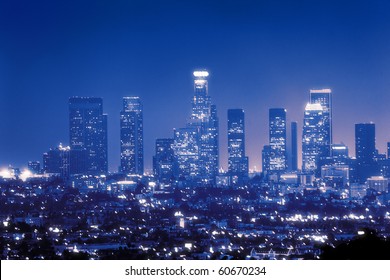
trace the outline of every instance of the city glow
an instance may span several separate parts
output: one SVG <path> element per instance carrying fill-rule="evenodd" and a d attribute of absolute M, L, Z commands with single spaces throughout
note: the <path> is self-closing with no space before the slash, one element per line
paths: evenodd
<path fill-rule="evenodd" d="M 8 169 L 4 169 L 0 171 L 0 177 L 2 177 L 6 179 L 14 178 L 13 177 L 11 173 Z"/>
<path fill-rule="evenodd" d="M 21 173 L 20 177 L 22 181 L 26 181 L 28 178 L 33 177 L 33 173 L 30 170 L 26 169 Z"/>

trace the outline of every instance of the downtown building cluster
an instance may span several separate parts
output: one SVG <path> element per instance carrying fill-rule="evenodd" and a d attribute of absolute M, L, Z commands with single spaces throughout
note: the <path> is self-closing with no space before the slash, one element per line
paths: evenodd
<path fill-rule="evenodd" d="M 303 113 L 301 148 L 301 170 L 298 164 L 298 121 L 288 122 L 287 110 L 283 108 L 270 108 L 268 129 L 269 141 L 263 148 L 261 153 L 263 177 L 266 182 L 289 183 L 300 185 L 313 185 L 317 179 L 322 179 L 321 183 L 332 187 L 337 186 L 341 188 L 351 184 L 365 184 L 368 179 L 380 181 L 390 177 L 390 156 L 378 153 L 375 142 L 375 124 L 370 123 L 355 124 L 355 144 L 356 158 L 349 157 L 349 148 L 342 143 L 334 143 L 332 135 L 333 118 L 332 91 L 328 89 L 312 89 L 309 93 L 309 100 Z M 238 185 L 246 183 L 252 175 L 249 171 L 249 160 L 245 150 L 245 114 L 242 108 L 227 109 L 227 136 L 228 168 L 226 172 L 219 169 L 219 124 L 216 105 L 212 103 L 208 88 L 209 71 L 204 70 L 193 71 L 194 93 L 191 104 L 191 113 L 184 127 L 174 129 L 172 138 L 156 139 L 153 161 L 153 174 L 158 184 L 164 187 L 186 182 L 192 185 Z M 107 116 L 103 111 L 103 99 L 94 97 L 71 97 L 69 101 L 69 146 L 59 146 L 43 154 L 43 173 L 60 174 L 64 179 L 74 175 L 86 174 L 95 175 L 108 173 L 108 143 Z M 140 176 L 144 175 L 143 107 L 141 99 L 137 96 L 123 97 L 123 107 L 120 113 L 120 158 L 119 173 Z M 39 162 L 29 162 L 29 169 L 33 172 L 40 172 Z"/>
<path fill-rule="evenodd" d="M 107 129 L 107 116 L 104 112 L 102 98 L 75 97 L 69 98 L 69 146 L 61 145 L 44 153 L 43 172 L 39 162 L 29 162 L 30 173 L 43 173 L 28 177 L 12 169 L 14 176 L 5 176 L 0 170 L 0 236 L 3 240 L 0 253 L 2 259 L 316 259 L 327 259 L 326 252 L 356 238 L 367 236 L 374 231 L 388 243 L 390 236 L 389 158 L 376 150 L 374 123 L 355 124 L 356 158 L 350 158 L 347 145 L 332 142 L 332 93 L 330 89 L 316 89 L 309 92 L 307 105 L 302 113 L 302 165 L 298 166 L 299 130 L 297 121 L 289 122 L 286 108 L 269 108 L 268 142 L 262 152 L 263 173 L 250 171 L 245 147 L 246 133 L 244 108 L 227 109 L 227 147 L 221 148 L 218 140 L 220 136 L 216 106 L 212 103 L 208 90 L 209 73 L 203 70 L 194 72 L 194 92 L 190 116 L 183 127 L 173 129 L 173 137 L 156 139 L 156 151 L 153 160 L 153 174 L 144 171 L 144 133 L 142 100 L 136 96 L 123 97 L 123 106 L 118 115 L 120 142 L 120 161 L 117 173 L 108 172 L 107 161 L 108 134 L 117 133 Z M 384 241 L 369 254 L 363 251 L 348 258 L 378 258 Z M 223 148 L 228 150 L 228 170 L 219 169 L 219 153 Z"/>

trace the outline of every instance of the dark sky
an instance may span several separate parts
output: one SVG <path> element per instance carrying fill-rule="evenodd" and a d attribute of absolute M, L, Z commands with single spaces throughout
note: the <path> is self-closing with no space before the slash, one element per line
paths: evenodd
<path fill-rule="evenodd" d="M 247 135 L 247 150 L 252 168 L 261 165 L 261 148 L 268 140 L 268 109 L 272 107 L 286 107 L 288 120 L 298 120 L 300 136 L 304 108 L 309 98 L 309 88 L 331 87 L 334 94 L 334 142 L 345 142 L 354 156 L 354 123 L 375 121 L 377 132 L 377 145 L 380 152 L 385 152 L 385 143 L 390 140 L 390 1 L 313 1 L 277 1 L 228 1 L 146 1 L 38 1 L 1 0 L 0 8 L 0 166 L 12 165 L 20 167 L 26 166 L 28 160 L 42 160 L 42 153 L 62 142 L 68 145 L 68 98 L 72 96 L 88 96 L 103 97 L 104 111 L 109 114 L 109 170 L 116 170 L 119 163 L 119 114 L 123 96 L 137 95 L 141 97 L 144 105 L 145 149 L 146 168 L 150 168 L 156 138 L 173 137 L 173 127 L 183 127 L 190 112 L 190 102 L 193 94 L 192 71 L 198 67 L 210 70 L 209 92 L 220 116 L 221 166 L 226 167 L 226 132 L 228 108 L 243 108 L 246 113 Z"/>

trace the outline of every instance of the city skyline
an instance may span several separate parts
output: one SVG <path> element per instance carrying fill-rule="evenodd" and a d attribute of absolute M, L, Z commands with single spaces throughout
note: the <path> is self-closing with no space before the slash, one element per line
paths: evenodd
<path fill-rule="evenodd" d="M 172 137 L 172 128 L 184 127 L 190 109 L 192 70 L 202 66 L 210 71 L 210 92 L 217 107 L 220 125 L 220 164 L 227 170 L 226 110 L 232 108 L 243 108 L 246 113 L 246 151 L 251 169 L 261 167 L 261 149 L 267 142 L 268 108 L 287 108 L 287 123 L 298 121 L 298 140 L 302 132 L 302 114 L 310 89 L 331 88 L 333 93 L 333 143 L 344 142 L 349 148 L 350 154 L 354 155 L 354 124 L 373 121 L 376 126 L 377 147 L 381 153 L 386 152 L 386 144 L 390 139 L 387 122 L 390 116 L 386 106 L 390 101 L 388 93 L 390 69 L 387 57 L 389 21 L 386 14 L 388 2 L 375 0 L 368 5 L 363 1 L 333 2 L 311 4 L 307 2 L 297 5 L 282 1 L 268 5 L 246 1 L 239 5 L 233 1 L 222 6 L 214 3 L 189 2 L 185 4 L 171 3 L 161 4 L 156 1 L 155 5 L 139 4 L 119 2 L 115 5 L 71 3 L 63 8 L 54 3 L 43 3 L 36 6 L 17 7 L 12 3 L 4 3 L 1 19 L 9 28 L 0 33 L 5 43 L 1 46 L 0 91 L 2 99 L 0 106 L 1 130 L 8 135 L 0 140 L 0 165 L 27 166 L 28 161 L 41 160 L 42 153 L 62 142 L 67 145 L 67 101 L 70 96 L 94 96 L 103 98 L 109 121 L 109 171 L 116 171 L 119 163 L 119 125 L 118 120 L 122 96 L 138 96 L 144 101 L 145 167 L 151 171 L 155 139 Z M 209 43 L 204 46 L 196 44 L 194 38 L 201 35 Z M 152 122 L 159 116 L 165 116 L 157 127 Z M 200 12 L 206 16 L 198 21 L 196 15 Z M 70 15 L 72 19 L 67 26 L 63 24 Z M 174 115 L 169 107 L 180 108 Z M 165 65 L 171 65 L 168 72 Z"/>
<path fill-rule="evenodd" d="M 120 117 L 121 127 L 119 128 L 121 136 L 123 132 L 123 125 L 124 114 L 128 113 L 128 120 L 132 119 L 133 124 L 131 125 L 134 132 L 126 132 L 126 134 L 133 134 L 138 133 L 139 136 L 134 135 L 131 137 L 135 137 L 140 138 L 133 143 L 137 142 L 141 143 L 141 149 L 133 147 L 131 148 L 135 150 L 131 153 L 137 153 L 138 155 L 134 160 L 133 166 L 134 170 L 129 168 L 125 169 L 122 165 L 122 160 L 120 160 L 115 169 L 115 163 L 110 163 L 114 168 L 107 170 L 110 172 L 125 172 L 136 174 L 142 174 L 144 170 L 151 173 L 154 169 L 153 164 L 153 158 L 156 154 L 153 154 L 151 159 L 152 165 L 150 166 L 144 166 L 144 150 L 142 146 L 143 144 L 143 126 L 142 122 L 143 116 L 143 105 L 140 101 L 140 98 L 137 96 L 133 96 L 129 97 L 122 97 L 123 103 L 123 107 L 120 112 Z M 96 97 L 69 97 L 69 110 L 70 118 L 69 135 L 71 144 L 70 147 L 76 150 L 80 150 L 80 147 L 84 145 L 80 139 L 79 144 L 73 144 L 73 148 L 71 143 L 77 142 L 72 135 L 76 133 L 72 132 L 76 128 L 72 128 L 74 116 L 73 108 L 75 103 L 85 104 L 81 106 L 82 115 L 87 115 L 82 111 L 84 110 L 92 108 L 93 115 L 95 114 L 93 106 L 95 106 L 97 111 L 96 114 L 100 115 L 104 119 L 100 120 L 106 125 L 108 116 L 102 110 L 103 104 L 104 102 L 102 98 Z M 204 106 L 208 107 L 208 114 L 214 114 L 217 118 L 220 116 L 216 113 L 216 105 L 212 105 L 210 100 L 210 96 L 206 93 L 207 99 L 200 102 L 201 106 L 197 105 L 194 101 L 196 98 L 192 100 L 192 112 L 189 117 L 187 122 L 187 127 L 181 128 L 172 128 L 172 133 L 171 137 L 175 138 L 174 137 L 178 131 L 182 130 L 186 133 L 193 128 L 199 126 L 200 116 L 204 117 L 205 109 L 200 107 Z M 286 116 L 287 110 L 283 108 L 269 108 L 269 121 L 268 125 L 264 130 L 268 130 L 269 136 L 269 141 L 271 141 L 271 136 L 272 132 L 275 128 L 271 129 L 271 115 L 273 119 L 275 114 L 279 114 L 283 113 L 282 117 L 283 119 L 284 138 L 285 145 L 290 141 L 291 143 L 291 130 L 289 137 L 287 134 L 288 124 L 295 123 L 299 123 L 299 121 L 288 121 L 288 116 Z M 312 93 L 324 93 L 332 95 L 331 89 L 308 89 L 309 95 L 309 103 L 306 104 L 306 109 L 301 113 L 304 113 L 304 116 L 301 121 L 302 124 L 305 122 L 306 114 L 312 111 L 316 112 L 321 111 L 321 116 L 324 109 L 320 103 L 315 103 L 322 101 L 313 100 Z M 302 153 L 303 149 L 299 147 L 303 145 L 302 138 L 298 140 L 298 170 L 305 170 L 303 162 L 304 158 Z M 384 141 L 385 148 L 383 151 L 377 148 L 381 146 L 380 141 L 377 140 L 376 134 L 374 135 L 375 143 L 375 147 L 379 154 L 388 154 L 388 150 L 389 141 Z M 9 166 L 24 168 L 26 168 L 29 162 L 41 162 L 45 167 L 45 156 L 46 152 L 43 152 L 43 158 L 37 159 L 26 159 L 26 164 L 19 166 L 15 166 L 9 163 Z M 264 164 L 263 160 L 264 154 L 264 149 L 271 146 L 267 145 L 272 142 L 264 144 L 262 153 L 260 155 L 260 165 L 254 169 L 249 168 L 254 171 L 264 171 Z M 219 144 L 218 147 L 220 151 L 221 149 L 224 154 L 224 148 L 226 148 L 228 156 L 229 147 L 228 142 L 229 134 L 228 133 L 225 135 L 218 135 L 218 139 L 224 139 L 220 142 L 227 142 L 227 146 L 222 148 Z M 193 72 L 195 85 L 194 92 L 196 95 L 198 91 L 196 87 L 197 79 L 199 79 L 198 74 L 203 72 L 207 73 L 207 77 L 211 74 L 206 70 L 199 71 L 198 69 Z M 219 167 L 224 169 L 224 171 L 228 172 L 228 162 L 223 162 L 219 161 Z M 62 148 L 64 141 L 61 141 L 53 146 L 46 148 L 52 150 L 52 147 L 56 147 L 57 150 Z M 367 125 L 376 125 L 372 122 L 364 122 L 362 123 L 355 123 L 354 126 L 356 131 L 356 126 L 364 124 Z M 306 127 L 302 125 L 298 134 L 303 136 Z M 286 168 L 282 170 L 286 171 L 291 169 L 287 164 L 288 160 L 288 156 L 285 160 Z M 114 138 L 109 133 L 107 138 L 102 140 L 110 142 L 110 138 Z M 353 150 L 356 151 L 356 134 L 355 136 L 353 146 Z M 135 118 L 139 118 L 141 121 L 141 125 L 135 123 Z M 344 140 L 339 142 L 340 143 L 333 142 L 333 146 L 334 145 L 345 144 Z M 103 167 L 99 170 L 104 173 L 106 163 L 103 163 Z M 221 123 L 218 127 L 218 119 L 217 120 L 217 130 L 221 130 Z M 227 109 L 227 113 L 233 110 L 244 110 L 242 109 Z M 321 130 L 317 125 L 314 125 L 313 128 Z M 126 131 L 130 129 L 129 125 L 124 128 Z M 222 125 L 223 126 L 228 125 L 229 119 L 227 117 L 227 123 Z M 208 86 L 206 81 L 206 91 L 208 91 Z M 110 130 L 110 128 L 104 127 L 104 130 Z M 330 131 L 332 131 L 332 122 L 331 122 Z M 250 156 L 248 156 L 248 161 L 251 161 Z M 88 167 L 89 163 L 87 161 L 87 170 L 89 169 Z M 158 142 L 159 138 L 153 140 Z M 75 113 L 80 113 L 77 109 Z M 331 141 L 332 136 L 328 136 Z M 351 149 L 351 147 L 347 145 L 348 149 Z M 313 170 L 315 169 L 308 169 L 306 171 Z M 138 164 L 134 165 L 136 160 Z M 123 145 L 121 140 L 120 146 Z M 287 156 L 288 150 L 285 151 Z M 204 101 L 207 105 L 203 105 Z M 194 135 L 197 134 L 193 130 Z M 328 139 L 328 143 L 332 143 Z M 331 115 L 333 113 L 331 108 Z M 247 145 L 246 142 L 245 138 L 245 145 Z M 204 79 L 201 76 L 200 79 Z M 89 105 L 91 108 L 87 108 Z M 140 132 L 136 131 L 140 129 Z M 330 150 L 330 145 L 327 144 L 329 147 Z M 6 168 L 6 165 L 2 166 Z M 134 114 L 130 116 L 129 114 Z M 140 126 L 140 128 L 135 127 Z M 269 156 L 273 157 L 271 154 Z M 140 114 L 140 117 L 137 115 Z M 263 164 L 263 167 L 260 169 Z M 221 151 L 219 153 L 220 156 Z M 96 106 L 94 105 L 95 102 Z"/>

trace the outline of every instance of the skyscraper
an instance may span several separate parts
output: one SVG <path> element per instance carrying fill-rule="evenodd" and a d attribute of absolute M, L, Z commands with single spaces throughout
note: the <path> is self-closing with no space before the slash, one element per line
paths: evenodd
<path fill-rule="evenodd" d="M 211 99 L 208 93 L 208 79 L 209 72 L 202 70 L 193 72 L 194 80 L 194 96 L 192 100 L 192 108 L 191 115 L 186 128 L 175 129 L 173 149 L 175 153 L 175 157 L 177 162 L 177 175 L 192 179 L 198 179 L 212 181 L 218 173 L 219 159 L 219 124 L 217 115 L 216 106 L 211 104 Z"/>
<path fill-rule="evenodd" d="M 276 172 L 285 171 L 287 168 L 286 142 L 286 110 L 282 108 L 273 108 L 269 110 L 269 144 L 270 148 L 269 171 L 272 172 Z"/>
<path fill-rule="evenodd" d="M 270 145 L 264 145 L 262 151 L 262 171 L 265 172 L 269 172 L 270 170 L 270 160 L 272 152 L 271 147 Z"/>
<path fill-rule="evenodd" d="M 200 176 L 205 179 L 210 180 L 214 180 L 216 175 L 218 174 L 219 162 L 219 122 L 217 114 L 217 110 L 215 105 L 210 105 L 210 115 L 208 120 L 203 120 L 199 133 L 200 131 Z"/>
<path fill-rule="evenodd" d="M 206 71 L 202 70 L 193 72 L 194 82 L 194 95 L 192 101 L 192 107 L 191 116 L 188 125 L 191 126 L 200 126 L 204 122 L 208 122 L 211 115 L 211 99 L 208 93 L 208 79 L 209 73 Z"/>
<path fill-rule="evenodd" d="M 320 103 L 308 103 L 305 108 L 304 117 L 302 139 L 302 170 L 306 172 L 314 172 L 318 167 L 318 161 L 321 154 L 324 149 L 326 142 L 324 134 L 323 123 L 324 118 L 323 115 L 324 111 Z"/>
<path fill-rule="evenodd" d="M 87 151 L 84 149 L 80 149 L 72 150 L 69 146 L 65 147 L 60 144 L 59 146 L 54 149 L 51 149 L 47 152 L 43 154 L 43 171 L 46 173 L 57 173 L 61 175 L 61 177 L 67 178 L 70 175 L 81 174 L 87 171 L 87 167 L 86 164 L 88 159 L 87 156 Z"/>
<path fill-rule="evenodd" d="M 108 154 L 107 139 L 107 115 L 103 114 L 103 102 L 101 98 L 87 97 L 71 97 L 69 100 L 70 146 L 72 150 L 86 150 L 86 161 L 87 171 L 95 174 L 106 173 L 108 169 L 107 152 Z"/>
<path fill-rule="evenodd" d="M 355 124 L 355 151 L 356 155 L 357 171 L 357 178 L 360 183 L 365 183 L 366 179 L 372 176 L 379 175 L 379 168 L 377 163 L 374 159 L 376 154 L 375 139 L 375 123 L 361 123 L 359 124 Z"/>
<path fill-rule="evenodd" d="M 123 97 L 123 109 L 120 114 L 120 146 L 121 150 L 120 159 L 121 160 L 120 171 L 124 173 L 137 174 L 142 175 L 144 171 L 143 130 L 143 108 L 139 97 Z"/>
<path fill-rule="evenodd" d="M 291 169 L 292 171 L 296 171 L 298 168 L 298 143 L 297 126 L 297 122 L 291 122 Z"/>
<path fill-rule="evenodd" d="M 154 174 L 160 182 L 165 183 L 169 183 L 174 175 L 174 152 L 172 147 L 174 140 L 169 138 L 167 139 L 156 139 L 155 154 L 153 158 L 153 170 Z"/>
<path fill-rule="evenodd" d="M 332 93 L 331 89 L 311 89 L 310 92 L 310 104 L 321 104 L 323 112 L 322 113 L 321 130 L 321 134 L 323 138 L 323 144 L 321 148 L 320 155 L 322 157 L 328 157 L 330 156 L 332 140 Z"/>
<path fill-rule="evenodd" d="M 242 178 L 248 176 L 248 158 L 245 154 L 245 119 L 244 110 L 240 109 L 229 109 L 228 112 L 228 171 L 230 175 L 235 176 Z"/>
<path fill-rule="evenodd" d="M 197 128 L 189 127 L 184 128 L 174 129 L 174 142 L 172 146 L 174 152 L 175 158 L 175 177 L 183 177 L 187 179 L 193 179 L 199 176 L 200 163 L 199 158 L 200 158 L 198 132 Z"/>
<path fill-rule="evenodd" d="M 376 150 L 375 143 L 375 123 L 361 123 L 359 124 L 355 124 L 355 146 L 356 158 L 359 163 L 365 164 L 369 164 L 373 162 Z"/>

